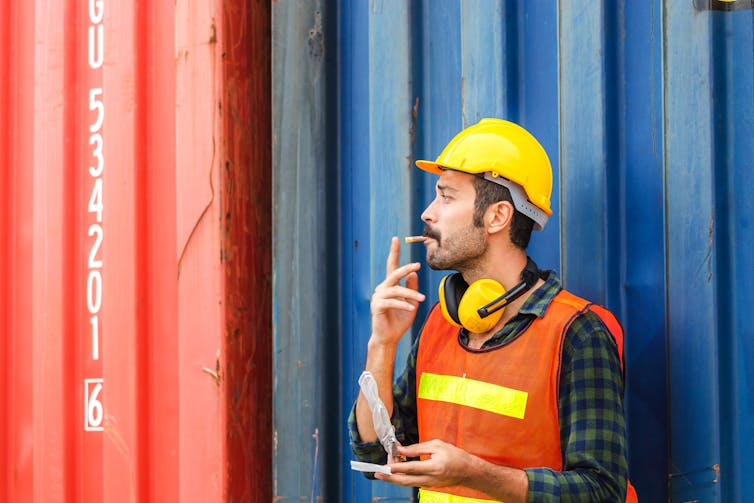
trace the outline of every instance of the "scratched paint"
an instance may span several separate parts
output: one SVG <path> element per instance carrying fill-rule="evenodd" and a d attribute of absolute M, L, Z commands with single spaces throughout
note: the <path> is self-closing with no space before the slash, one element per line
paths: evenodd
<path fill-rule="evenodd" d="M 401 153 L 401 144 L 390 136 L 403 130 L 401 105 L 415 114 L 410 140 L 412 158 L 434 157 L 458 129 L 488 114 L 519 120 L 539 137 L 554 163 L 554 216 L 543 233 L 535 237 L 529 251 L 542 267 L 558 269 L 568 287 L 618 311 L 627 333 L 628 400 L 631 477 L 643 501 L 737 501 L 754 492 L 745 476 L 725 477 L 726 465 L 737 475 L 744 466 L 754 435 L 745 418 L 754 394 L 743 373 L 752 369 L 752 346 L 736 316 L 741 302 L 728 303 L 729 290 L 735 299 L 748 298 L 731 265 L 751 261 L 733 236 L 750 238 L 747 212 L 751 186 L 742 183 L 741 173 L 751 166 L 752 11 L 714 12 L 699 10 L 693 4 L 656 1 L 645 3 L 522 2 L 426 1 L 411 4 L 408 42 L 399 22 L 391 34 L 399 48 L 374 31 L 387 2 L 371 2 L 368 10 L 356 4 L 340 7 L 340 124 L 343 333 L 343 392 L 341 408 L 344 419 L 355 393 L 354 384 L 361 368 L 369 321 L 368 300 L 385 254 L 379 237 L 408 227 L 413 235 L 421 226 L 417 216 L 433 195 L 433 179 L 415 171 L 409 180 L 411 209 L 406 216 L 401 207 L 406 182 L 402 174 L 391 175 L 395 186 L 390 193 L 376 178 L 365 179 L 382 166 L 362 156 L 376 147 Z M 389 85 L 398 90 L 404 43 L 412 44 L 406 78 L 410 85 L 409 105 L 391 104 L 398 109 L 386 128 L 383 90 L 373 85 L 373 71 L 390 76 Z M 348 442 L 342 434 L 344 502 L 376 498 L 382 488 L 348 472 Z M 423 271 L 419 286 L 434 297 L 439 274 Z M 390 68 L 379 66 L 386 51 L 396 56 Z M 422 259 L 421 249 L 414 248 L 405 260 Z M 738 428 L 735 434 L 724 433 L 728 420 Z M 390 208 L 378 213 L 388 193 Z"/>
<path fill-rule="evenodd" d="M 272 5 L 272 72 L 274 84 L 272 91 L 272 129 L 273 187 L 273 291 L 273 375 L 275 448 L 272 457 L 273 497 L 275 501 L 314 501 L 337 492 L 336 440 L 339 423 L 337 417 L 337 339 L 336 318 L 337 300 L 332 279 L 338 275 L 331 265 L 338 259 L 330 252 L 337 241 L 334 213 L 337 202 L 337 170 L 329 151 L 329 132 L 336 128 L 327 112 L 327 87 L 333 84 L 333 69 L 326 64 L 335 54 L 332 37 L 335 27 L 327 2 L 278 2 Z"/>
<path fill-rule="evenodd" d="M 0 501 L 90 502 L 94 501 L 270 501 L 271 388 L 269 367 L 271 339 L 270 155 L 269 8 L 264 3 L 243 1 L 123 3 L 107 1 L 4 3 L 0 7 L 0 60 L 11 76 L 0 84 L 0 122 L 7 133 L 0 138 L 1 264 L 0 367 Z"/>
<path fill-rule="evenodd" d="M 0 87 L 0 225 L 0 445 L 0 501 L 345 501 L 412 501 L 412 491 L 370 482 L 350 470 L 345 424 L 369 333 L 369 297 L 384 266 L 386 237 L 421 232 L 419 214 L 432 196 L 434 179 L 413 168 L 415 158 L 434 157 L 457 130 L 485 115 L 498 115 L 519 121 L 539 137 L 554 163 L 554 216 L 529 249 L 542 267 L 559 269 L 569 287 L 619 312 L 626 331 L 631 477 L 642 501 L 749 501 L 754 494 L 754 479 L 747 476 L 754 454 L 754 337 L 746 314 L 754 301 L 746 272 L 754 269 L 754 188 L 749 182 L 754 161 L 754 11 L 741 0 L 729 11 L 708 10 L 714 2 L 611 2 L 456 0 L 333 2 L 103 2 L 103 63 L 94 69 L 87 59 L 89 8 L 84 3 L 43 1 L 0 3 L 0 67 L 9 69 Z M 89 366 L 86 270 L 93 242 L 87 231 L 103 200 L 101 359 Z M 103 199 L 91 199 L 89 164 L 92 133 L 103 134 Z M 105 394 L 85 403 L 84 380 L 102 370 Z M 433 300 L 441 273 L 422 269 L 421 287 Z M 103 425 L 101 432 L 83 430 L 86 413 Z M 105 115 L 100 129 L 88 130 L 101 105 Z M 420 246 L 404 253 L 404 260 L 423 260 Z"/>

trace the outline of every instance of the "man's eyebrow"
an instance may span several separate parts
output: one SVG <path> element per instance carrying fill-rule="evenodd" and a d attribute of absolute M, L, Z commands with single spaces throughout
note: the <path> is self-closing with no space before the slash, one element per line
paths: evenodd
<path fill-rule="evenodd" d="M 458 192 L 458 189 L 450 186 L 445 185 L 438 183 L 436 186 L 437 190 L 445 192 Z"/>

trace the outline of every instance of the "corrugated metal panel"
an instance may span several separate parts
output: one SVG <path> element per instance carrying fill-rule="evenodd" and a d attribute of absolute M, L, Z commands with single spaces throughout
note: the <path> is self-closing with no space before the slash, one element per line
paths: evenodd
<path fill-rule="evenodd" d="M 397 2 L 346 2 L 328 10 L 324 23 L 338 21 L 338 30 L 328 47 L 337 46 L 337 102 L 319 98 L 313 105 L 336 117 L 340 184 L 340 262 L 329 278 L 340 277 L 342 343 L 341 422 L 355 396 L 369 330 L 368 299 L 379 277 L 387 250 L 386 236 L 420 229 L 419 212 L 430 199 L 434 179 L 410 168 L 405 157 L 434 157 L 458 129 L 486 115 L 500 115 L 521 122 L 539 137 L 552 158 L 555 172 L 553 203 L 557 213 L 529 249 L 541 266 L 559 269 L 569 288 L 618 311 L 627 330 L 628 408 L 632 476 L 642 501 L 743 501 L 754 492 L 743 470 L 752 459 L 751 388 L 752 338 L 741 312 L 751 299 L 743 282 L 750 259 L 751 186 L 744 177 L 752 169 L 752 9 L 712 13 L 703 2 L 562 2 L 427 1 L 404 4 Z M 368 482 L 348 470 L 349 452 L 345 433 L 340 434 L 342 492 L 330 491 L 322 497 L 354 502 L 383 497 L 407 499 L 411 493 Z M 422 272 L 421 288 L 433 297 L 439 274 Z M 302 14 L 288 4 L 275 26 L 284 26 Z M 283 86 L 283 78 L 306 79 L 306 72 L 274 76 Z M 278 402 L 277 414 L 300 410 Z M 421 251 L 411 250 L 403 260 L 421 258 Z M 279 273 L 290 261 L 280 260 Z M 276 133 L 291 135 L 283 126 Z M 394 22 L 384 23 L 386 12 Z"/>
<path fill-rule="evenodd" d="M 608 140 L 612 150 L 611 159 L 617 162 L 621 174 L 611 179 L 620 189 L 613 195 L 615 204 L 611 225 L 619 226 L 621 238 L 609 245 L 620 249 L 607 255 L 616 258 L 614 266 L 620 273 L 619 281 L 613 281 L 607 288 L 608 298 L 618 313 L 630 340 L 627 355 L 628 378 L 626 403 L 630 443 L 631 476 L 644 501 L 665 501 L 667 490 L 668 456 L 667 449 L 668 411 L 666 333 L 665 231 L 663 131 L 663 18 L 661 1 L 654 1 L 647 6 L 627 1 L 609 15 L 612 26 L 610 38 L 617 42 L 612 63 L 617 105 L 612 111 L 612 130 Z"/>
<path fill-rule="evenodd" d="M 269 39 L 269 7 L 246 2 L 190 3 L 54 2 L 4 2 L 0 8 L 2 46 L 0 58 L 7 73 L 0 86 L 2 233 L 2 332 L 0 501 L 207 501 L 271 499 L 270 455 L 270 272 Z M 268 195 L 252 200 L 251 186 Z M 251 37 L 246 25 L 264 28 Z"/>
<path fill-rule="evenodd" d="M 720 421 L 719 354 L 716 322 L 718 277 L 715 270 L 714 237 L 714 146 L 711 57 L 712 29 L 709 14 L 699 15 L 687 7 L 667 5 L 664 18 L 666 37 L 664 76 L 665 125 L 664 150 L 667 177 L 665 183 L 667 259 L 668 323 L 671 422 L 678 426 L 671 429 L 672 482 L 670 492 L 682 500 L 692 498 L 720 501 L 720 483 L 714 467 L 720 465 Z M 683 418 L 695 417 L 682 426 Z M 697 124 L 690 135 L 690 124 Z"/>
<path fill-rule="evenodd" d="M 721 315 L 718 330 L 720 338 L 722 412 L 721 465 L 725 467 L 722 501 L 744 501 L 754 495 L 754 479 L 747 474 L 754 450 L 754 384 L 751 378 L 754 373 L 754 331 L 747 318 L 748 307 L 754 305 L 754 294 L 747 282 L 747 271 L 754 271 L 754 253 L 750 250 L 754 239 L 754 199 L 749 181 L 754 165 L 754 73 L 754 11 L 744 11 L 733 15 L 717 14 L 713 19 L 715 51 L 715 67 L 716 89 L 725 97 L 716 116 L 716 204 L 715 213 L 717 221 L 718 276 L 722 279 L 719 294 Z"/>
<path fill-rule="evenodd" d="M 308 2 L 278 2 L 273 5 L 273 140 L 274 262 L 274 351 L 273 356 L 274 424 L 275 447 L 273 455 L 274 501 L 317 501 L 322 495 L 337 493 L 337 468 L 333 461 L 338 458 L 337 430 L 340 422 L 337 417 L 338 390 L 337 359 L 339 344 L 337 334 L 337 285 L 330 280 L 338 274 L 333 266 L 337 258 L 337 170 L 329 149 L 334 125 L 327 115 L 328 86 L 332 85 L 333 52 L 324 42 L 331 40 L 327 30 L 332 28 L 331 12 L 323 1 Z"/>
<path fill-rule="evenodd" d="M 751 143 L 754 136 L 752 82 L 754 15 L 751 10 L 725 13 L 696 13 L 670 7 L 666 12 L 667 49 L 665 87 L 666 118 L 665 153 L 668 177 L 664 192 L 667 206 L 669 363 L 671 410 L 671 496 L 680 501 L 693 498 L 715 501 L 746 501 L 754 494 L 754 482 L 744 474 L 751 461 L 754 432 L 752 425 L 751 348 L 752 330 L 745 325 L 742 310 L 752 296 L 741 279 L 751 262 L 751 235 L 750 228 L 752 188 L 745 177 L 754 165 Z"/>
<path fill-rule="evenodd" d="M 224 322 L 221 328 L 221 395 L 223 464 L 213 467 L 225 476 L 223 502 L 269 502 L 273 499 L 271 473 L 273 412 L 272 404 L 272 202 L 271 53 L 271 8 L 268 2 L 237 0 L 217 2 L 223 24 L 214 63 L 222 62 L 222 74 L 215 99 L 222 117 L 220 195 L 221 248 L 219 257 L 223 276 L 222 299 Z"/>
<path fill-rule="evenodd" d="M 607 103 L 605 58 L 606 54 L 607 30 L 604 22 L 605 6 L 600 3 L 588 3 L 576 1 L 562 1 L 559 6 L 558 66 L 559 70 L 560 184 L 560 202 L 558 216 L 561 226 L 561 277 L 566 285 L 590 299 L 606 300 L 607 274 L 610 264 L 607 255 L 608 232 L 607 219 L 610 202 L 607 192 L 608 158 L 606 137 L 607 119 L 606 109 L 614 103 Z"/>

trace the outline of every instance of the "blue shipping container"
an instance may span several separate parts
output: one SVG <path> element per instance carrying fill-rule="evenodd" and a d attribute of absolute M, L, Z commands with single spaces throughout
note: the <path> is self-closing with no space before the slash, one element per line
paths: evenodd
<path fill-rule="evenodd" d="M 381 280 L 390 236 L 420 233 L 420 213 L 434 195 L 434 179 L 413 166 L 416 158 L 434 158 L 457 131 L 489 115 L 519 122 L 542 141 L 554 168 L 553 215 L 544 231 L 533 236 L 529 252 L 542 267 L 557 269 L 569 290 L 606 305 L 619 315 L 626 331 L 627 391 L 631 478 L 642 502 L 685 501 L 739 502 L 754 498 L 754 481 L 744 470 L 754 462 L 754 332 L 743 316 L 754 299 L 744 280 L 754 268 L 754 187 L 749 178 L 754 170 L 754 15 L 751 0 L 616 1 L 610 2 L 495 0 L 378 0 L 281 2 L 273 3 L 274 371 L 275 421 L 274 490 L 278 501 L 410 501 L 413 491 L 367 480 L 349 469 L 350 450 L 344 423 L 356 394 L 370 329 L 369 300 L 374 286 Z M 424 273 L 419 288 L 429 296 L 419 320 L 435 298 L 439 273 Z M 403 260 L 423 260 L 423 248 L 404 253 Z"/>

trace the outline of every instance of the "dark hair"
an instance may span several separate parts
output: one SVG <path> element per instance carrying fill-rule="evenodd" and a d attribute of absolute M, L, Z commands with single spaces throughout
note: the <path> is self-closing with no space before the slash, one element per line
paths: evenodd
<path fill-rule="evenodd" d="M 473 217 L 473 222 L 476 227 L 482 227 L 484 214 L 489 205 L 501 201 L 513 202 L 509 189 L 478 176 L 474 178 L 474 185 L 476 193 L 475 202 L 475 209 Z M 532 219 L 515 209 L 513 216 L 510 231 L 510 238 L 512 243 L 520 249 L 525 250 L 529 243 L 534 224 Z"/>

